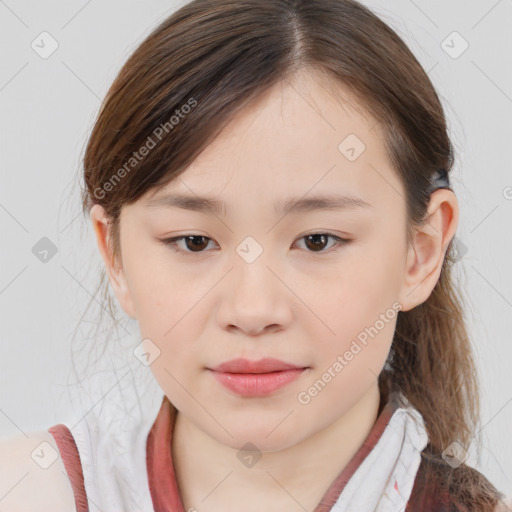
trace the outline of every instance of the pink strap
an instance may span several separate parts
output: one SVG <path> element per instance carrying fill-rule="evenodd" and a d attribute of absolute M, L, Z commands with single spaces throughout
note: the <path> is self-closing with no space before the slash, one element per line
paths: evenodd
<path fill-rule="evenodd" d="M 147 438 L 147 469 L 150 489 L 154 510 L 160 512 L 185 512 L 178 487 L 174 466 L 172 461 L 171 450 L 172 437 L 177 411 L 165 394 L 160 410 Z"/>
<path fill-rule="evenodd" d="M 88 503 L 86 494 L 82 469 L 79 453 L 73 436 L 67 426 L 63 424 L 58 424 L 47 429 L 53 436 L 56 442 L 68 476 L 71 484 L 74 496 L 76 512 L 89 512 Z"/>

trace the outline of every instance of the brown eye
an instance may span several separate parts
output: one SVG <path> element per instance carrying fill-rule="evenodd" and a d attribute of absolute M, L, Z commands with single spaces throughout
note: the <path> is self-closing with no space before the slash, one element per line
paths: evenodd
<path fill-rule="evenodd" d="M 328 253 L 334 250 L 339 246 L 348 244 L 351 240 L 342 238 L 333 234 L 327 233 L 313 233 L 303 236 L 298 240 L 305 240 L 305 244 L 307 252 L 320 253 Z M 334 244 L 332 244 L 329 248 L 325 250 L 327 244 L 329 239 L 334 240 Z"/>
<path fill-rule="evenodd" d="M 207 246 L 210 239 L 202 235 L 184 235 L 182 236 L 176 237 L 164 240 L 162 242 L 176 252 L 188 254 L 204 252 L 204 250 Z M 185 241 L 185 248 L 178 246 L 178 242 L 183 241 L 181 240 Z"/>
<path fill-rule="evenodd" d="M 327 243 L 329 236 L 324 234 L 312 234 L 303 238 L 306 240 L 306 246 L 314 251 L 321 251 Z"/>
<path fill-rule="evenodd" d="M 194 252 L 199 252 L 208 246 L 208 242 L 204 241 L 209 239 L 201 235 L 193 235 L 184 237 L 186 247 Z"/>

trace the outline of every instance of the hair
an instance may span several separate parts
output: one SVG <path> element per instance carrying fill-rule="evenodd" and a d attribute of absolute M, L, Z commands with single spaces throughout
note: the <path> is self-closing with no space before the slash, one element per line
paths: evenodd
<path fill-rule="evenodd" d="M 441 102 L 426 72 L 403 41 L 383 20 L 355 0 L 192 0 L 160 23 L 133 52 L 114 80 L 101 106 L 85 151 L 84 162 L 82 205 L 85 215 L 96 202 L 104 208 L 108 218 L 112 261 L 121 263 L 119 217 L 123 206 L 134 203 L 146 193 L 156 191 L 178 177 L 216 136 L 237 112 L 254 103 L 272 86 L 303 69 L 310 71 L 351 92 L 359 105 L 374 118 L 382 133 L 389 159 L 405 187 L 407 214 L 407 239 L 410 243 L 415 229 L 427 221 L 431 177 L 438 168 L 450 173 L 455 161 Z M 463 298 L 452 279 L 452 268 L 458 257 L 451 239 L 437 283 L 427 301 L 408 311 L 399 311 L 389 358 L 379 378 L 380 387 L 399 392 L 422 414 L 430 441 L 421 456 L 432 462 L 431 471 L 449 471 L 450 490 L 469 510 L 491 511 L 504 496 L 482 475 L 465 463 L 452 470 L 440 455 L 454 440 L 467 450 L 477 429 L 480 416 L 477 375 L 463 313 Z M 104 271 L 99 285 L 105 287 L 104 298 L 108 298 L 108 283 Z"/>

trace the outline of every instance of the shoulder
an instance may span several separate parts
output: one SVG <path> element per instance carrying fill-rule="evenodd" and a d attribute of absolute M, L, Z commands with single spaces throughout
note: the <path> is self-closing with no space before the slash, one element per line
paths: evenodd
<path fill-rule="evenodd" d="M 2 496 L 2 509 L 14 512 L 22 511 L 27 512 L 35 512 L 53 510 L 57 512 L 72 512 L 76 511 L 73 489 L 68 478 L 64 464 L 60 456 L 57 444 L 52 434 L 48 431 L 36 431 L 0 439 L 0 496 Z"/>

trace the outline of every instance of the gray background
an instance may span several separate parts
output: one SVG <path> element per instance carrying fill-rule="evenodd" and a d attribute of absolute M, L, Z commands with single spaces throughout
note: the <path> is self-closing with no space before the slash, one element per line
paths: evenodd
<path fill-rule="evenodd" d="M 133 354 L 124 368 L 116 363 L 139 342 L 137 326 L 125 317 L 118 337 L 110 338 L 107 355 L 98 364 L 88 357 L 95 346 L 105 343 L 103 336 L 87 340 L 87 329 L 95 325 L 101 297 L 93 297 L 93 308 L 82 324 L 78 322 L 94 292 L 101 262 L 89 224 L 80 214 L 78 179 L 85 144 L 100 103 L 121 65 L 147 34 L 182 3 L 161 1 L 68 1 L 0 0 L 1 64 L 0 68 L 1 148 L 0 179 L 0 327 L 0 438 L 68 422 L 88 413 L 76 405 L 79 396 L 92 409 L 125 377 L 134 378 Z M 512 174 L 510 162 L 512 95 L 511 50 L 512 0 L 449 1 L 374 0 L 365 2 L 401 35 L 421 62 L 442 97 L 458 159 L 452 181 L 460 203 L 461 215 L 457 236 L 463 249 L 456 267 L 468 301 L 467 318 L 481 378 L 482 398 L 482 427 L 476 439 L 483 441 L 480 456 L 472 449 L 469 461 L 507 495 L 512 495 L 512 443 L 510 439 L 512 420 L 512 268 L 511 261 Z M 88 390 L 101 381 L 97 394 L 78 393 L 76 382 L 87 383 L 74 372 L 70 359 L 74 347 L 76 367 L 89 368 Z M 44 59 L 30 46 L 45 37 L 45 50 L 51 49 L 49 36 L 38 36 L 45 30 L 59 44 L 56 52 Z M 54 244 L 57 252 L 42 262 L 36 251 Z M 462 54 L 465 40 L 469 46 Z"/>

